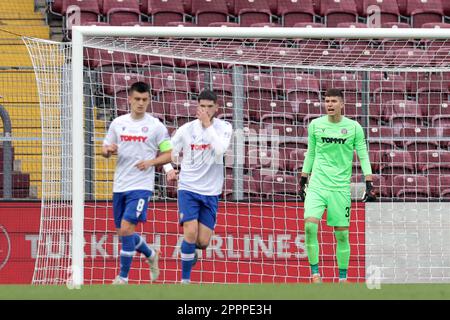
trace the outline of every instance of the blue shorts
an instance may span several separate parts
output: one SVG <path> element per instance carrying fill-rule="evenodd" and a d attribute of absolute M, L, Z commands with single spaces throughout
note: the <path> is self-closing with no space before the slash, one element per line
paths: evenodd
<path fill-rule="evenodd" d="M 208 196 L 184 190 L 178 190 L 178 197 L 179 221 L 181 225 L 185 222 L 189 221 L 196 220 L 206 226 L 213 231 L 216 223 L 216 215 L 217 213 L 219 196 Z"/>
<path fill-rule="evenodd" d="M 147 190 L 133 190 L 129 191 L 117 193 L 113 193 L 113 208 L 114 220 L 116 228 L 119 229 L 121 225 L 121 221 L 125 220 L 136 225 L 140 222 L 146 222 L 147 214 L 148 203 L 152 196 L 152 192 Z"/>

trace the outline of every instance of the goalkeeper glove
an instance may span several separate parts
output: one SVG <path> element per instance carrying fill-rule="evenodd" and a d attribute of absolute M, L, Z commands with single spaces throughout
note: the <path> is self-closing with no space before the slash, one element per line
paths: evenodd
<path fill-rule="evenodd" d="M 373 185 L 372 181 L 366 181 L 366 189 L 364 193 L 362 201 L 365 202 L 371 202 L 376 200 L 377 199 Z"/>
<path fill-rule="evenodd" d="M 304 202 L 305 200 L 306 194 L 305 189 L 307 181 L 308 178 L 304 176 L 301 177 L 300 186 L 300 193 L 299 193 L 301 201 Z"/>

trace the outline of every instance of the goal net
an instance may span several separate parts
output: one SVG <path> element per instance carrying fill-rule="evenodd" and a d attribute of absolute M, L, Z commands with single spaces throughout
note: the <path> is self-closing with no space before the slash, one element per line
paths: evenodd
<path fill-rule="evenodd" d="M 352 200 L 350 234 L 351 250 L 349 281 L 362 281 L 376 277 L 381 282 L 438 282 L 450 280 L 450 203 L 450 99 L 450 61 L 448 36 L 440 29 L 403 30 L 385 29 L 249 28 L 125 27 L 73 27 L 73 43 L 57 43 L 25 38 L 33 62 L 40 94 L 43 145 L 42 210 L 38 251 L 33 284 L 63 284 L 70 279 L 79 284 L 110 283 L 119 271 L 120 242 L 114 227 L 112 211 L 112 186 L 115 158 L 105 159 L 100 156 L 101 145 L 109 125 L 114 118 L 128 112 L 128 87 L 138 80 L 152 85 L 152 99 L 148 112 L 161 120 L 172 134 L 184 123 L 195 119 L 197 94 L 207 87 L 218 94 L 220 108 L 217 116 L 230 122 L 234 130 L 232 144 L 225 157 L 225 183 L 216 228 L 209 247 L 201 252 L 199 261 L 192 274 L 193 283 L 285 283 L 310 281 L 310 272 L 304 242 L 303 204 L 299 198 L 299 179 L 307 146 L 307 127 L 312 120 L 325 114 L 323 94 L 329 88 L 343 89 L 345 100 L 344 115 L 361 123 L 365 131 L 378 198 L 375 203 L 358 202 L 364 190 L 364 180 L 356 155 L 351 183 Z M 181 281 L 180 245 L 183 236 L 178 221 L 175 184 L 168 183 L 161 168 L 156 168 L 155 193 L 148 210 L 148 222 L 138 228 L 149 244 L 162 250 L 160 283 L 172 283 Z M 335 282 L 338 278 L 333 229 L 326 225 L 326 213 L 319 227 L 320 269 L 324 281 Z M 129 277 L 131 283 L 149 283 L 149 272 L 144 257 L 135 255 Z"/>

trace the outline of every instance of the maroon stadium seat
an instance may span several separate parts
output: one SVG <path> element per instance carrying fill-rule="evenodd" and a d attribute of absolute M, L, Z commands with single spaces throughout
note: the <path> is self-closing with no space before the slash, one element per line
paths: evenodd
<path fill-rule="evenodd" d="M 260 197 L 260 184 L 250 175 L 243 175 L 243 188 L 244 198 L 255 198 Z M 231 200 L 233 195 L 233 184 L 234 182 L 233 175 L 225 175 L 224 188 L 223 192 L 225 199 Z"/>
<path fill-rule="evenodd" d="M 439 144 L 438 140 L 440 135 L 436 128 L 418 127 L 401 128 L 399 136 L 402 140 L 399 144 L 399 146 L 409 151 L 435 150 L 439 148 Z"/>
<path fill-rule="evenodd" d="M 143 0 L 148 2 L 148 10 L 147 14 L 151 17 L 153 25 L 156 26 L 165 26 L 169 22 L 183 22 L 185 17 L 184 7 L 182 2 L 178 0 Z"/>
<path fill-rule="evenodd" d="M 170 103 L 170 112 L 167 117 L 169 121 L 174 121 L 178 127 L 192 120 L 196 119 L 197 106 L 197 102 L 194 100 L 177 100 Z"/>
<path fill-rule="evenodd" d="M 320 11 L 322 16 L 324 16 L 327 27 L 335 27 L 341 22 L 357 22 L 357 14 L 356 5 L 354 0 L 320 0 Z"/>
<path fill-rule="evenodd" d="M 83 26 L 90 22 L 95 22 L 99 20 L 100 12 L 99 5 L 97 0 L 64 0 L 62 6 L 61 11 L 62 15 L 66 15 L 68 13 L 67 10 L 70 6 L 78 6 L 80 9 L 80 22 Z"/>
<path fill-rule="evenodd" d="M 92 69 L 102 68 L 102 70 L 111 69 L 117 72 L 124 71 L 129 68 L 136 68 L 136 55 L 117 51 L 112 51 L 103 49 L 85 48 L 84 61 L 85 65 Z"/>
<path fill-rule="evenodd" d="M 126 22 L 140 22 L 140 11 L 139 2 L 136 0 L 110 0 L 106 1 L 103 1 L 103 5 L 102 12 L 107 18 L 107 20 L 111 25 L 115 25 L 119 26 Z"/>
<path fill-rule="evenodd" d="M 260 0 L 256 1 L 252 0 L 235 0 L 234 7 L 234 15 L 238 17 L 240 26 L 247 27 L 255 23 L 271 22 L 271 13 L 270 8 L 266 0 Z"/>
<path fill-rule="evenodd" d="M 383 115 L 384 119 L 390 123 L 392 127 L 419 126 L 422 124 L 422 115 L 420 106 L 414 101 L 404 100 L 393 100 L 387 102 L 383 111 Z"/>
<path fill-rule="evenodd" d="M 417 168 L 418 172 L 426 174 L 450 174 L 450 151 L 433 150 L 431 151 L 419 151 L 418 153 Z"/>
<path fill-rule="evenodd" d="M 278 4 L 277 15 L 281 17 L 283 27 L 293 27 L 296 23 L 303 22 L 314 22 L 314 18 L 315 14 L 313 6 L 312 0 L 305 0 L 301 1 L 295 0 L 278 0 Z"/>
<path fill-rule="evenodd" d="M 244 85 L 246 93 L 247 98 L 248 112 L 249 110 L 248 116 L 257 120 L 259 120 L 261 116 L 261 110 L 272 110 L 273 101 L 276 100 L 277 94 L 276 78 L 271 75 L 267 74 L 257 73 L 250 73 L 245 76 Z"/>
<path fill-rule="evenodd" d="M 380 10 L 381 23 L 392 22 L 398 22 L 400 13 L 398 7 L 397 0 L 365 0 L 356 2 L 362 3 L 362 11 L 359 12 L 361 16 L 367 17 L 368 13 L 367 11 L 369 7 L 373 5 L 377 6 Z"/>
<path fill-rule="evenodd" d="M 282 200 L 292 198 L 294 198 L 298 195 L 299 185 L 297 177 L 293 175 L 283 174 L 275 174 L 271 175 L 267 175 L 263 176 L 262 183 L 262 188 L 261 193 L 267 197 L 276 200 Z"/>
<path fill-rule="evenodd" d="M 226 4 L 223 0 L 192 0 L 192 13 L 195 18 L 196 24 L 200 26 L 207 26 L 211 23 L 216 22 L 228 22 L 228 8 Z"/>
<path fill-rule="evenodd" d="M 385 175 L 408 174 L 413 174 L 415 171 L 415 164 L 413 160 L 413 157 L 410 152 L 406 151 L 394 150 L 390 150 L 392 151 L 387 152 L 383 155 L 382 162 L 380 166 L 380 172 Z"/>
<path fill-rule="evenodd" d="M 180 73 L 168 72 L 156 73 L 152 79 L 152 88 L 156 94 L 159 102 L 160 101 L 168 103 L 179 100 L 189 100 L 189 83 L 186 75 Z"/>
<path fill-rule="evenodd" d="M 407 5 L 406 14 L 411 17 L 411 23 L 412 27 L 419 28 L 425 23 L 436 22 L 442 22 L 444 12 L 441 0 L 407 0 Z"/>
<path fill-rule="evenodd" d="M 289 171 L 296 172 L 300 172 L 303 166 L 304 161 L 306 154 L 307 149 L 294 149 L 287 153 L 286 152 L 285 165 L 285 169 Z"/>
<path fill-rule="evenodd" d="M 430 196 L 428 181 L 427 177 L 419 175 L 396 175 L 393 180 L 393 195 L 397 198 L 403 200 L 414 200 L 418 201 L 423 200 L 427 200 Z"/>
<path fill-rule="evenodd" d="M 144 77 L 142 75 L 134 73 L 108 73 L 104 72 L 103 75 L 103 83 L 104 93 L 108 95 L 114 95 L 120 91 L 127 91 L 130 86 L 134 83 L 138 81 L 144 81 Z"/>

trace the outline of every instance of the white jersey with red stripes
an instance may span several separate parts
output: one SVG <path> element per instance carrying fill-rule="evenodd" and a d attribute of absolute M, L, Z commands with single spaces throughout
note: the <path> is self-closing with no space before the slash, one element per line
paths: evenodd
<path fill-rule="evenodd" d="M 128 114 L 117 117 L 110 125 L 106 138 L 104 140 L 103 145 L 110 145 L 114 143 L 118 145 L 118 154 L 114 178 L 113 192 L 123 192 L 133 190 L 145 190 L 154 191 L 154 186 L 155 169 L 153 166 L 144 171 L 139 170 L 135 165 L 141 160 L 147 160 L 156 158 L 161 143 L 166 140 L 170 140 L 167 129 L 158 119 L 147 113 L 142 119 L 135 120 Z"/>
<path fill-rule="evenodd" d="M 177 130 L 171 141 L 174 154 L 183 153 L 178 184 L 178 190 L 185 190 L 204 195 L 213 196 L 219 195 L 222 193 L 224 178 L 224 155 L 230 144 L 232 133 L 232 127 L 230 123 L 216 118 L 214 118 L 211 126 L 205 129 L 199 119 L 195 120 L 185 124 Z"/>

